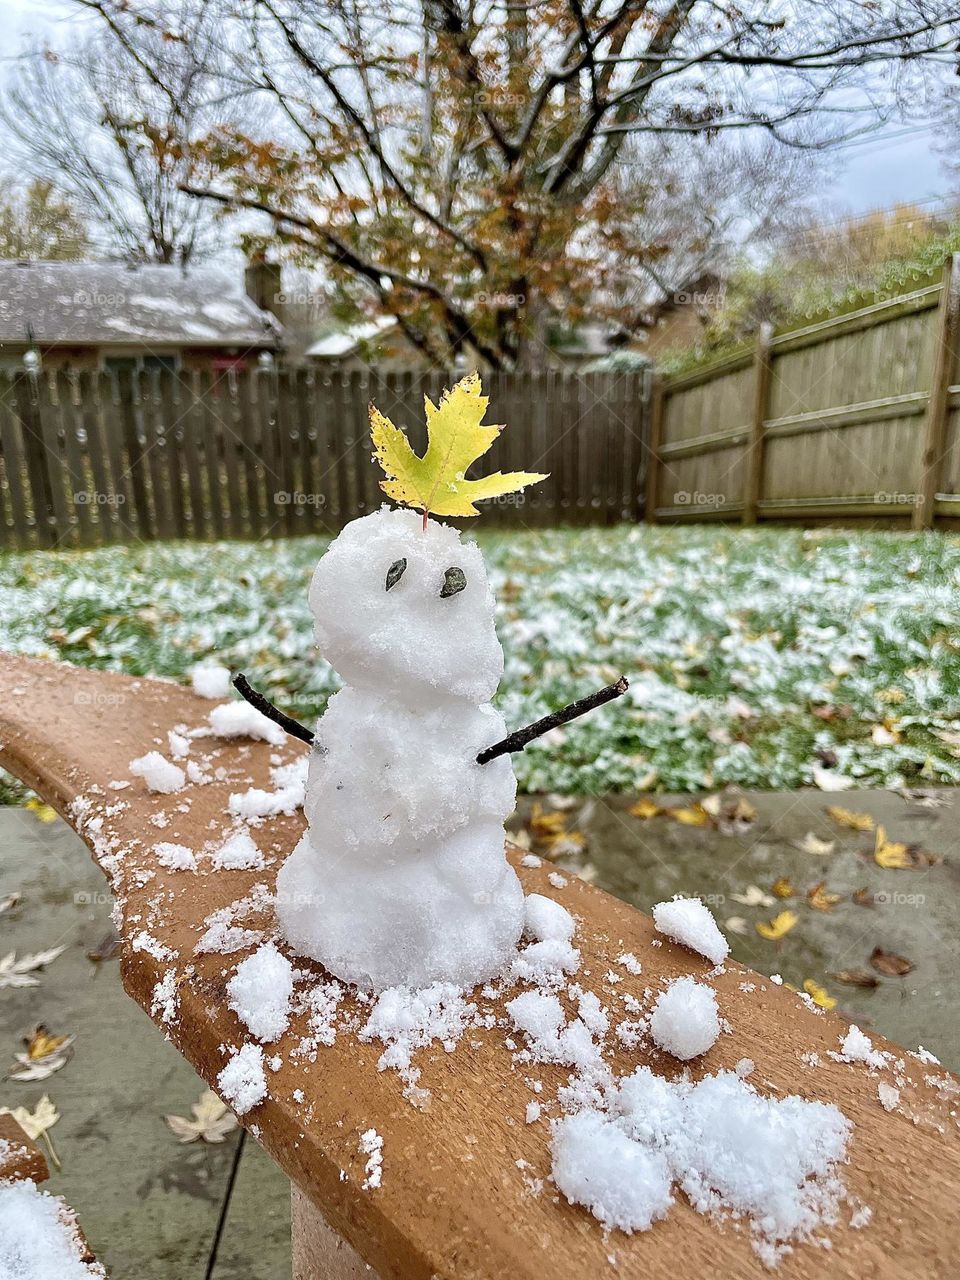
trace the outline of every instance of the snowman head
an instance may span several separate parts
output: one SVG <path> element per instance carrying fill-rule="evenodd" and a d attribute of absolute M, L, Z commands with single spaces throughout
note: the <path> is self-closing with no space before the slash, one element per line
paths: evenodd
<path fill-rule="evenodd" d="M 457 697 L 479 703 L 488 701 L 496 689 L 503 671 L 503 656 L 494 627 L 494 602 L 481 553 L 475 545 L 461 543 L 458 530 L 430 519 L 424 529 L 419 512 L 385 508 L 347 524 L 318 563 L 308 595 L 320 651 L 347 684 L 417 705 Z"/>

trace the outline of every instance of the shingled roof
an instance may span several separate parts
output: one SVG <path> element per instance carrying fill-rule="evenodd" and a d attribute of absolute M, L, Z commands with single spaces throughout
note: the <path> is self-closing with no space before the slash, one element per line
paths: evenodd
<path fill-rule="evenodd" d="M 157 347 L 276 348 L 283 332 L 279 322 L 242 292 L 239 279 L 218 268 L 195 268 L 187 272 L 176 266 L 149 265 L 132 267 L 121 264 L 0 261 L 0 343 L 20 344 L 31 340 L 43 347 L 61 344 L 103 346 L 140 344 Z"/>

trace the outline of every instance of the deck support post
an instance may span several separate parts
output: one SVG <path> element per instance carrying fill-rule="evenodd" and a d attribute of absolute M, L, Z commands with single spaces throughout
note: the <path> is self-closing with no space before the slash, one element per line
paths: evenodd
<path fill-rule="evenodd" d="M 377 1280 L 376 1272 L 365 1263 L 351 1246 L 329 1226 L 318 1209 L 296 1185 L 291 1182 L 292 1276 L 292 1280 Z"/>

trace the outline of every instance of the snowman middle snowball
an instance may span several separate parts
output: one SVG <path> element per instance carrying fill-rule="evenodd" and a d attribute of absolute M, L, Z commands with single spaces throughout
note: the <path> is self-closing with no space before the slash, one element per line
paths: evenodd
<path fill-rule="evenodd" d="M 338 978 L 376 992 L 398 984 L 419 987 L 440 980 L 468 988 L 498 972 L 511 957 L 523 928 L 523 893 L 516 874 L 504 858 L 504 822 L 514 808 L 516 784 L 509 755 L 478 766 L 477 753 L 506 735 L 504 720 L 489 703 L 503 672 L 503 655 L 494 627 L 494 602 L 481 552 L 450 526 L 429 519 L 424 530 L 419 512 L 384 508 L 348 524 L 319 561 L 309 590 L 318 647 L 345 682 L 319 721 L 309 772 L 305 809 L 309 827 L 278 875 L 276 908 L 283 934 L 294 949 L 323 963 Z"/>

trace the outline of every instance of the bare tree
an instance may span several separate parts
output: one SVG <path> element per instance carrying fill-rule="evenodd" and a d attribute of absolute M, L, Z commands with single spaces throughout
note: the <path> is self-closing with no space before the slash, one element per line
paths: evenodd
<path fill-rule="evenodd" d="M 325 260 L 334 279 L 364 307 L 395 316 L 411 341 L 439 363 L 467 345 L 496 368 L 537 361 L 552 316 L 577 317 L 638 255 L 634 214 L 642 213 L 642 191 L 626 191 L 616 172 L 627 141 L 757 132 L 795 149 L 822 148 L 874 125 L 929 71 L 954 62 L 960 27 L 955 6 L 943 0 L 787 0 L 776 6 L 753 0 L 735 5 L 699 0 L 394 0 L 205 0 L 202 11 L 215 22 L 229 82 L 274 105 L 268 131 L 221 126 L 192 149 L 196 169 L 184 188 L 209 202 L 264 213 L 281 239 L 305 259 Z M 77 0 L 97 12 L 133 57 L 165 84 L 166 72 L 146 38 L 183 21 L 157 0 L 149 11 L 120 0 Z"/>
<path fill-rule="evenodd" d="M 215 50 L 204 15 L 198 11 L 174 36 L 149 27 L 138 33 L 138 56 L 134 56 L 115 32 L 108 27 L 63 53 L 40 49 L 22 62 L 5 97 L 3 117 L 25 168 L 62 188 L 88 219 L 103 251 L 132 261 L 183 264 L 210 253 L 219 245 L 213 209 L 187 196 L 181 188 L 189 173 L 191 140 L 225 118 L 222 83 L 212 75 Z"/>

